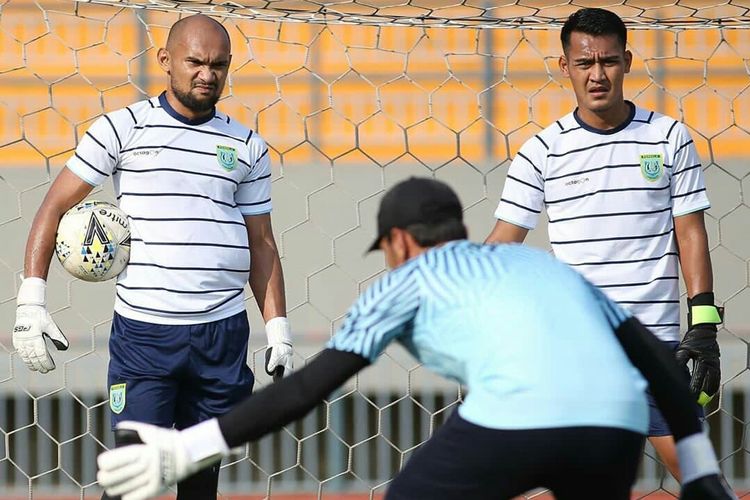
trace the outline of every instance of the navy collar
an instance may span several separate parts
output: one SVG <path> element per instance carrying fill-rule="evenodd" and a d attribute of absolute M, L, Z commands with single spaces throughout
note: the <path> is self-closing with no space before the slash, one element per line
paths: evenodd
<path fill-rule="evenodd" d="M 166 97 L 166 91 L 164 91 L 159 95 L 158 99 L 161 106 L 170 116 L 182 123 L 188 125 L 201 125 L 213 119 L 216 113 L 215 106 L 211 112 L 208 116 L 195 119 L 189 119 L 176 111 L 169 103 Z"/>
<path fill-rule="evenodd" d="M 624 102 L 630 107 L 630 111 L 629 115 L 625 121 L 616 127 L 611 129 L 599 129 L 591 126 L 582 121 L 578 115 L 578 107 L 574 110 L 573 115 L 577 123 L 584 129 L 595 134 L 606 135 L 614 134 L 626 128 L 631 123 L 635 116 L 636 108 L 634 104 L 628 100 Z"/>

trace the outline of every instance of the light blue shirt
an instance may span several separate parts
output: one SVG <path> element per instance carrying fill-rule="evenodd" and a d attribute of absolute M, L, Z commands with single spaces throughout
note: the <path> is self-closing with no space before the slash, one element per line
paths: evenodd
<path fill-rule="evenodd" d="M 572 269 L 543 251 L 520 245 L 483 245 L 457 240 L 429 250 L 382 277 L 366 290 L 350 309 L 343 325 L 327 347 L 354 353 L 374 361 L 394 339 L 429 369 L 466 386 L 469 392 L 458 413 L 473 424 L 495 429 L 523 429 L 580 426 L 605 426 L 646 433 L 648 418 L 645 390 L 647 383 L 626 356 L 613 331 L 630 316 Z"/>

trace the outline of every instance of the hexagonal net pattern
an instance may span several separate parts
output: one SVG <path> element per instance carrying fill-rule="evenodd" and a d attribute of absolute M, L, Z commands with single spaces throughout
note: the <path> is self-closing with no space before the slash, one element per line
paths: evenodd
<path fill-rule="evenodd" d="M 542 0 L 490 1 L 486 0 L 247 0 L 240 2 L 217 0 L 77 0 L 85 2 L 159 10 L 170 12 L 201 12 L 225 17 L 327 24 L 337 23 L 382 26 L 461 27 L 541 28 L 560 26 L 572 11 L 591 5 L 584 1 L 568 0 L 554 3 Z M 743 1 L 712 2 L 708 1 L 675 1 L 667 5 L 647 0 L 621 0 L 608 3 L 607 8 L 614 10 L 628 23 L 634 26 L 655 28 L 666 27 L 713 27 L 742 26 L 750 20 L 750 3 Z"/>
<path fill-rule="evenodd" d="M 107 347 L 114 293 L 112 283 L 90 284 L 74 280 L 54 261 L 50 272 L 48 298 L 50 312 L 72 342 L 70 351 L 53 353 L 59 367 L 47 375 L 31 374 L 13 353 L 10 336 L 26 237 L 41 199 L 95 117 L 160 92 L 166 82 L 154 59 L 172 22 L 197 10 L 217 16 L 227 27 L 235 47 L 229 82 L 220 107 L 234 118 L 259 131 L 269 144 L 273 162 L 274 228 L 285 272 L 289 314 L 296 340 L 296 364 L 301 367 L 333 333 L 356 295 L 385 270 L 381 255 L 362 256 L 375 232 L 375 209 L 386 188 L 410 175 L 432 176 L 452 184 L 461 197 L 472 240 L 482 240 L 490 230 L 509 162 L 525 140 L 573 108 L 576 100 L 558 69 L 559 21 L 578 7 L 579 2 L 508 2 L 420 0 L 278 1 L 110 1 L 108 5 L 52 0 L 8 0 L 0 5 L 0 319 L 6 333 L 0 336 L 0 481 L 4 494 L 32 498 L 96 498 L 101 492 L 95 481 L 95 454 L 112 444 L 106 391 Z M 749 30 L 746 1 L 672 2 L 667 7 L 645 1 L 612 3 L 633 28 L 628 38 L 635 64 L 626 79 L 626 96 L 638 104 L 679 118 L 687 124 L 702 157 L 712 206 L 707 212 L 717 300 L 726 306 L 727 318 L 721 333 L 723 376 L 722 395 L 709 408 L 708 421 L 726 475 L 737 490 L 750 490 L 750 467 L 744 437 L 750 412 L 748 345 L 750 338 L 750 199 L 750 167 L 743 157 L 750 145 Z M 398 347 L 393 347 L 375 364 L 329 398 L 308 417 L 248 447 L 244 454 L 226 463 L 220 485 L 222 493 L 233 498 L 379 498 L 403 463 L 460 402 L 462 389 L 427 372 Z M 649 449 L 635 489 L 654 500 L 676 489 Z M 269 382 L 262 369 L 264 335 L 252 335 L 249 359 L 261 385 Z M 254 332 L 262 332 L 262 322 L 251 297 L 247 306 Z M 544 226 L 531 233 L 529 244 L 548 247 Z M 94 195 L 114 202 L 111 186 L 106 185 Z"/>

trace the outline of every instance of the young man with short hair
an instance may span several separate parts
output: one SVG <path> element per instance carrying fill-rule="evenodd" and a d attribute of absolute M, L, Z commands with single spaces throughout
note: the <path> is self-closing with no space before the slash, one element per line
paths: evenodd
<path fill-rule="evenodd" d="M 549 220 L 549 236 L 555 256 L 573 267 L 608 296 L 633 314 L 675 353 L 682 364 L 694 361 L 691 388 L 700 404 L 707 404 L 720 388 L 719 347 L 716 338 L 718 324 L 722 321 L 722 311 L 714 305 L 713 278 L 703 211 L 709 207 L 699 158 L 687 128 L 675 119 L 639 107 L 623 98 L 623 81 L 631 66 L 632 54 L 626 47 L 627 30 L 622 20 L 612 12 L 596 8 L 584 8 L 572 14 L 561 30 L 563 54 L 558 61 L 562 72 L 571 81 L 578 107 L 527 141 L 512 162 L 495 216 L 498 220 L 487 241 L 491 243 L 523 242 L 528 232 L 536 226 L 540 212 L 545 207 Z M 679 468 L 671 430 L 651 398 L 649 439 L 673 476 L 679 480 Z M 682 270 L 687 290 L 689 314 L 688 330 L 680 343 L 678 268 Z"/>

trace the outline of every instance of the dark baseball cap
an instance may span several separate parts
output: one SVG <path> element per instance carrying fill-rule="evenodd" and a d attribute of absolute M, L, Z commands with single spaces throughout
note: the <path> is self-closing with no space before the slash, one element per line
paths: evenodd
<path fill-rule="evenodd" d="M 378 236 L 367 251 L 378 250 L 383 237 L 387 236 L 392 228 L 399 228 L 404 229 L 411 225 L 420 224 L 430 225 L 454 219 L 462 222 L 463 212 L 461 204 L 455 192 L 445 183 L 429 178 L 412 177 L 393 186 L 384 196 L 381 201 L 377 217 L 378 227 Z"/>

